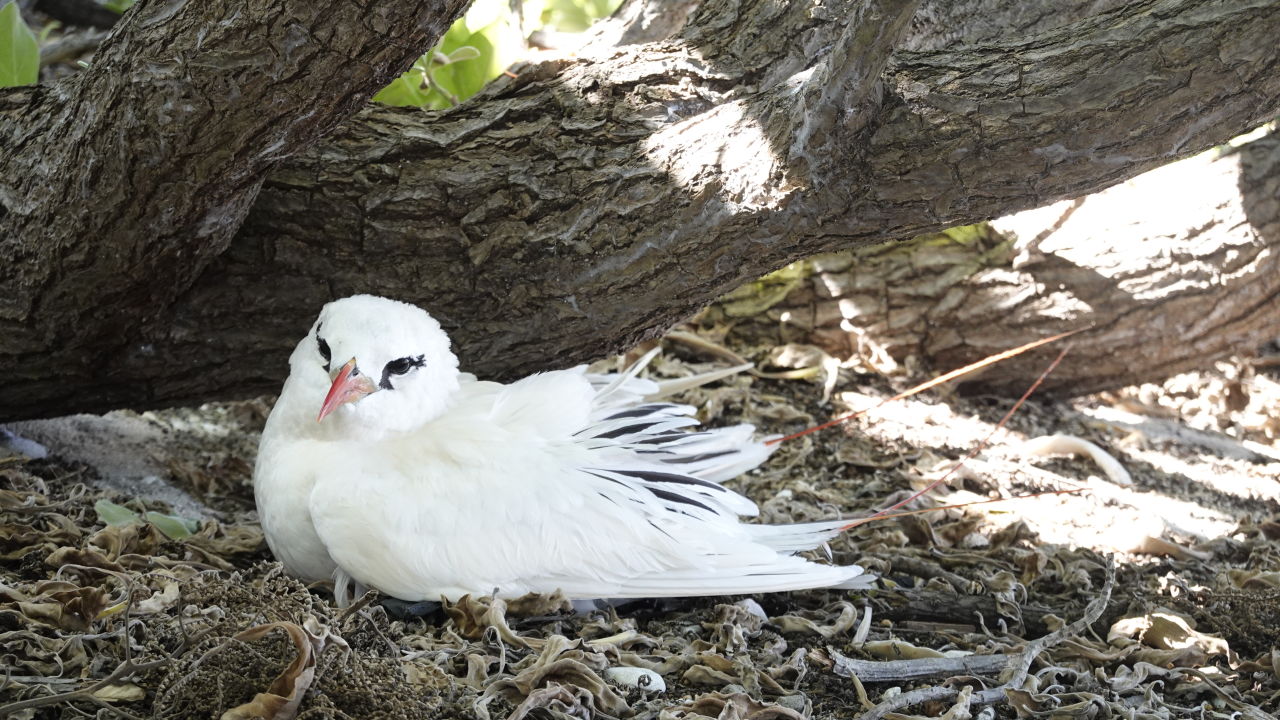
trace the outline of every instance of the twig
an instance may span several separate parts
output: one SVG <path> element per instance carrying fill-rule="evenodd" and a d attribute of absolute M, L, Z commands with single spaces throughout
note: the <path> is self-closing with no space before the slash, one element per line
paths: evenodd
<path fill-rule="evenodd" d="M 902 594 L 906 604 L 880 608 L 883 617 L 897 621 L 911 619 L 944 620 L 948 622 L 974 621 L 975 616 L 1002 617 L 1000 607 L 989 595 L 958 595 L 921 590 Z M 1039 618 L 1044 615 L 1059 612 L 1057 609 L 1044 605 L 1029 603 L 1017 603 L 1017 615 L 1010 615 L 1010 619 L 1021 618 L 1026 630 L 1023 634 L 1041 634 L 1049 631 Z"/>
<path fill-rule="evenodd" d="M 375 590 L 368 590 L 361 598 L 348 607 L 344 609 L 337 619 L 335 625 L 340 626 L 351 616 L 371 603 L 380 594 Z"/>
<path fill-rule="evenodd" d="M 1110 599 L 1115 582 L 1115 563 L 1113 557 L 1109 557 L 1106 569 L 1106 580 L 1099 596 L 1087 606 L 1083 615 L 1075 621 L 1051 633 L 1029 643 L 1023 655 L 1020 667 L 1004 685 L 1008 688 L 1015 688 L 1021 685 L 1025 680 L 1029 669 L 1036 656 L 1045 650 L 1058 644 L 1071 635 L 1080 634 L 1100 618 Z"/>
<path fill-rule="evenodd" d="M 71 61 L 97 48 L 108 35 L 106 31 L 89 29 L 81 32 L 69 33 L 61 38 L 42 47 L 40 51 L 40 58 L 42 66 L 47 66 Z"/>
<path fill-rule="evenodd" d="M 947 510 L 961 509 L 988 504 L 1025 500 L 1052 495 L 1072 494 L 1085 492 L 1091 488 L 1085 487 L 1075 487 L 1062 489 L 976 501 L 935 506 L 906 511 L 901 511 L 877 515 L 852 521 L 851 527 L 867 523 L 873 520 L 882 520 L 919 515 Z M 908 502 L 919 496 L 918 493 L 902 502 Z M 970 456 L 964 462 L 974 462 Z M 1067 483 L 1072 482 L 1064 477 L 1062 480 Z M 932 486 L 922 492 L 927 492 Z"/>
<path fill-rule="evenodd" d="M 44 13 L 55 19 L 71 25 L 86 26 L 106 29 L 111 27 L 120 19 L 120 15 L 97 3 L 92 0 L 37 0 L 34 5 L 34 9 Z"/>
<path fill-rule="evenodd" d="M 938 564 L 919 558 L 907 556 L 892 559 L 894 571 L 900 571 L 926 580 L 939 579 L 947 583 L 959 593 L 963 595 L 976 595 L 983 589 L 981 584 L 945 569 Z"/>
<path fill-rule="evenodd" d="M 106 703 L 101 698 L 97 698 L 94 693 L 135 673 L 144 672 L 171 662 L 175 656 L 171 654 L 161 659 L 139 663 L 135 662 L 131 659 L 123 662 L 106 677 L 87 687 L 73 691 L 14 702 L 0 707 L 0 717 L 10 715 L 24 709 L 40 707 L 77 700 L 86 700 L 107 707 L 129 718 L 136 717 Z"/>
<path fill-rule="evenodd" d="M 40 684 L 55 685 L 78 684 L 80 680 L 76 678 L 70 678 L 52 677 L 32 675 L 14 675 L 10 674 L 11 668 L 5 667 L 6 676 L 3 682 L 0 682 L 0 693 L 8 690 L 10 684 Z"/>
<path fill-rule="evenodd" d="M 786 436 L 765 441 L 766 445 L 779 444 L 841 423 L 898 400 L 907 398 L 944 383 L 1038 347 L 1081 332 L 1087 328 L 1081 328 L 1032 342 L 1007 351 L 990 356 L 972 364 L 944 374 L 884 400 L 873 406 L 841 416 L 829 421 Z"/>
<path fill-rule="evenodd" d="M 903 708 L 926 702 L 938 700 L 949 700 L 959 695 L 959 690 L 944 686 L 934 686 L 910 691 L 896 696 L 877 705 L 859 718 L 859 720 L 879 720 L 887 715 Z"/>
<path fill-rule="evenodd" d="M 1067 353 L 1067 349 L 1063 349 L 1025 392 L 1001 418 L 980 443 L 954 464 L 939 478 L 906 499 L 882 509 L 869 517 L 855 521 L 851 526 L 867 523 L 903 506 L 946 482 L 954 472 L 960 468 L 967 461 L 972 459 L 987 446 L 994 435 L 1000 430 L 1061 362 Z"/>
<path fill-rule="evenodd" d="M 1274 716 L 1253 705 L 1244 702 L 1238 698 L 1232 696 L 1200 670 L 1189 667 L 1175 667 L 1172 671 L 1193 675 L 1197 677 L 1208 685 L 1215 694 L 1235 710 L 1239 711 L 1252 720 L 1271 720 Z"/>
<path fill-rule="evenodd" d="M 920 658 L 907 660 L 871 661 L 850 658 L 833 649 L 828 651 L 837 663 L 833 671 L 842 678 L 856 675 L 861 682 L 895 682 L 936 677 L 947 677 L 963 674 L 994 674 L 1003 671 L 1019 658 L 1018 654 L 975 655 L 953 658 Z"/>

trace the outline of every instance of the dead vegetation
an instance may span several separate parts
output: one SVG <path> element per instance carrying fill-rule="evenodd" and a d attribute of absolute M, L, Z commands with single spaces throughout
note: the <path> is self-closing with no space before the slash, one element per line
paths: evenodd
<path fill-rule="evenodd" d="M 1272 376 L 1251 368 L 1252 385 L 1222 371 L 1068 404 L 1033 400 L 1001 430 L 994 423 L 1012 404 L 1007 398 L 923 396 L 882 407 L 842 427 L 785 443 L 764 469 L 737 481 L 771 523 L 866 514 L 923 488 L 990 433 L 993 442 L 946 484 L 916 503 L 924 506 L 1023 495 L 1071 486 L 1084 491 L 879 521 L 854 528 L 829 548 L 835 562 L 859 562 L 882 576 L 877 590 L 861 594 L 826 591 L 643 603 L 574 615 L 558 597 L 509 603 L 472 598 L 421 619 L 396 619 L 372 596 L 345 611 L 332 606 L 327 588 L 305 588 L 269 559 L 250 511 L 247 446 L 262 405 L 228 406 L 129 417 L 154 427 L 171 450 L 162 458 L 166 479 L 198 497 L 212 512 L 196 524 L 165 520 L 172 507 L 102 488 L 93 469 L 61 461 L 9 458 L 0 467 L 0 651 L 5 659 L 0 715 L 14 718 L 127 717 L 190 718 L 620 718 L 790 720 L 798 718 L 1005 717 L 1266 718 L 1280 709 L 1280 510 L 1272 418 L 1245 426 L 1279 399 Z M 697 342 L 671 342 L 653 371 L 673 377 L 710 367 L 720 342 L 774 367 L 687 394 L 709 422 L 750 419 L 768 432 L 785 433 L 892 395 L 900 382 L 804 347 L 754 348 L 707 326 Z M 1027 440 L 1052 433 L 1076 436 L 1113 455 L 1132 480 L 1121 486 L 1089 457 L 1029 458 Z"/>

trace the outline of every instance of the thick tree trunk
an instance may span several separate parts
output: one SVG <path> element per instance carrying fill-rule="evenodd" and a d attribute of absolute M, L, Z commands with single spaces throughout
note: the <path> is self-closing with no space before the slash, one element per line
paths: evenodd
<path fill-rule="evenodd" d="M 983 226 L 814 258 L 808 266 L 761 282 L 714 305 L 709 317 L 731 323 L 740 339 L 752 343 L 814 343 L 842 358 L 858 354 L 874 364 L 888 359 L 940 368 L 954 368 L 1046 335 L 1084 327 L 1090 330 L 1067 341 L 1073 351 L 1046 383 L 1051 392 L 1082 393 L 1119 387 L 1205 365 L 1210 359 L 1248 351 L 1280 335 L 1280 135 L 1272 134 L 1225 153 L 1197 157 L 1151 172 L 1099 193 L 1003 218 Z M 975 380 L 984 389 L 1021 392 L 1043 368 L 1047 352 L 1008 360 Z"/>
<path fill-rule="evenodd" d="M 440 115 L 383 108 L 366 110 L 313 150 L 286 163 L 268 180 L 238 235 L 177 300 L 147 304 L 153 313 L 111 345 L 111 363 L 46 364 L 47 350 L 0 353 L 0 371 L 25 378 L 0 388 L 0 415 L 19 416 L 102 407 L 184 402 L 276 388 L 284 371 L 283 358 L 323 301 L 356 291 L 374 292 L 419 302 L 454 330 L 468 368 L 500 377 L 588 359 L 657 333 L 744 280 L 813 253 L 940 230 L 1086 193 L 1212 145 L 1272 116 L 1280 106 L 1280 7 L 1266 1 L 1147 0 L 1033 35 L 935 51 L 919 28 L 907 28 L 914 3 L 734 3 L 706 0 L 676 37 L 521 68 L 473 101 Z M 50 322 L 76 303 L 47 303 Z M 902 37 L 917 38 L 920 50 L 901 50 Z"/>

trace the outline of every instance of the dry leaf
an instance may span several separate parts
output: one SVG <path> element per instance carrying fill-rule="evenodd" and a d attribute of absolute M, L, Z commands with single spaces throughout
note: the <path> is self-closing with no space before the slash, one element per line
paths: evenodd
<path fill-rule="evenodd" d="M 487 686 L 480 702 L 482 708 L 499 696 L 518 706 L 509 719 L 522 718 L 537 708 L 545 708 L 572 716 L 594 716 L 602 712 L 616 717 L 631 711 L 628 703 L 608 685 L 599 674 L 608 666 L 608 660 L 601 654 L 588 651 L 581 640 L 570 641 L 563 636 L 553 635 L 545 640 L 540 654 L 513 676 L 502 677 Z"/>
<path fill-rule="evenodd" d="M 721 720 L 804 720 L 803 716 L 794 710 L 777 705 L 763 703 L 755 700 L 745 693 L 724 694 L 719 692 L 702 695 L 691 703 L 662 711 L 660 718 L 675 718 L 687 720 L 701 716 Z"/>
<path fill-rule="evenodd" d="M 1237 569 L 1233 568 L 1227 571 L 1228 576 L 1235 587 L 1247 590 L 1263 590 L 1280 588 L 1280 571 L 1265 571 Z"/>
<path fill-rule="evenodd" d="M 176 604 L 180 597 L 180 588 L 177 581 L 165 581 L 160 592 L 153 592 L 151 596 L 135 604 L 132 611 L 136 614 L 143 615 L 164 612 Z"/>
<path fill-rule="evenodd" d="M 92 694 L 96 698 L 110 702 L 135 702 L 145 699 L 147 692 L 137 685 L 130 683 L 108 685 L 97 690 Z"/>
<path fill-rule="evenodd" d="M 937 658 L 947 657 L 942 653 L 929 648 L 919 647 L 901 640 L 886 640 L 865 642 L 860 649 L 875 658 L 895 660 L 904 659 Z"/>
<path fill-rule="evenodd" d="M 296 716 L 301 701 L 314 678 L 316 659 L 330 641 L 339 638 L 309 618 L 306 629 L 294 623 L 281 621 L 256 626 L 240 632 L 233 639 L 244 642 L 252 642 L 262 638 L 273 630 L 280 629 L 286 632 L 297 650 L 297 657 L 271 684 L 265 692 L 259 693 L 250 701 L 226 711 L 221 716 L 221 720 L 290 720 Z"/>
<path fill-rule="evenodd" d="M 1143 616 L 1138 616 L 1121 619 L 1112 626 L 1107 637 L 1108 643 L 1117 644 L 1129 638 L 1135 639 L 1147 646 L 1158 650 L 1174 652 L 1181 662 L 1200 665 L 1213 655 L 1231 655 L 1226 639 L 1194 631 L 1193 622 L 1164 608 Z"/>
<path fill-rule="evenodd" d="M 850 602 L 842 601 L 824 609 L 823 614 L 828 617 L 836 610 L 840 612 L 830 624 L 820 624 L 806 617 L 794 614 L 785 615 L 771 619 L 770 622 L 779 628 L 781 632 L 807 632 L 816 634 L 827 640 L 848 632 L 857 622 L 858 617 L 856 608 Z"/>
<path fill-rule="evenodd" d="M 525 638 L 518 635 L 511 629 L 506 620 L 506 602 L 499 598 L 464 596 L 455 603 L 443 602 L 442 609 L 457 628 L 459 634 L 466 638 L 475 640 L 481 638 L 486 630 L 491 627 L 495 629 L 502 641 L 518 647 L 540 649 L 545 641 L 533 638 Z"/>

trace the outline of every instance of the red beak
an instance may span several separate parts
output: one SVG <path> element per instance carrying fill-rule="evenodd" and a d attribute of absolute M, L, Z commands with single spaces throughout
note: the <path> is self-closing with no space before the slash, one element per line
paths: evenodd
<path fill-rule="evenodd" d="M 357 374 L 356 359 L 352 358 L 340 370 L 333 382 L 317 418 L 317 422 L 321 421 L 328 415 L 341 405 L 357 401 L 373 392 L 377 389 L 368 377 Z"/>

